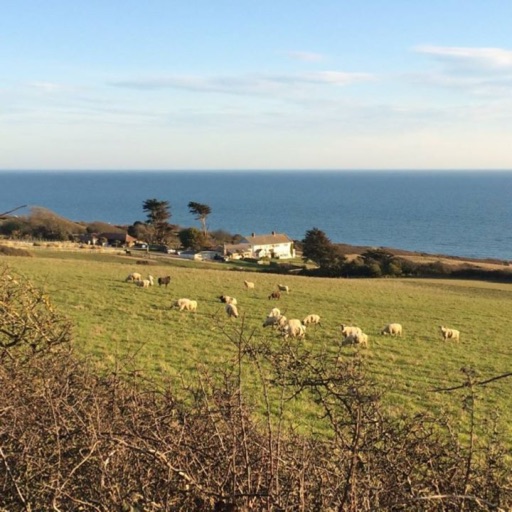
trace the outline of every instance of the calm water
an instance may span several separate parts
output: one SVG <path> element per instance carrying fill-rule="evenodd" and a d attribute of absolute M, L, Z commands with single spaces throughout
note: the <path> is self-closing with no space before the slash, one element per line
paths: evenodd
<path fill-rule="evenodd" d="M 331 241 L 360 245 L 394 247 L 417 251 L 474 257 L 512 259 L 512 172 L 316 172 L 252 172 L 20 172 L 0 172 L 0 212 L 22 205 L 45 207 L 64 217 L 78 221 L 100 220 L 116 224 L 130 224 L 138 220 L 146 220 L 141 204 L 147 199 L 168 200 L 171 206 L 171 222 L 183 226 L 200 226 L 186 208 L 189 200 L 207 204 L 213 209 L 208 221 L 210 231 L 220 229 L 245 235 L 252 233 L 284 232 L 294 239 L 302 239 L 307 230 L 316 227 L 325 232 Z M 25 209 L 15 213 L 26 214 L 29 210 Z"/>

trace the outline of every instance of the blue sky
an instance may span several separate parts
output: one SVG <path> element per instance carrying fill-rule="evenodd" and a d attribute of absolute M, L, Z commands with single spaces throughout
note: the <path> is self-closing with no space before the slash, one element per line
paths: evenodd
<path fill-rule="evenodd" d="M 0 169 L 380 169 L 512 169 L 512 2 L 508 0 L 317 0 L 313 2 L 298 0 L 138 0 L 4 0 L 0 20 Z"/>

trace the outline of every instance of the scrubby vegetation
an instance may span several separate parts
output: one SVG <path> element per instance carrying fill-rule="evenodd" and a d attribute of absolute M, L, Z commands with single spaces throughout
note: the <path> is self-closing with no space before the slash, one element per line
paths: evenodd
<path fill-rule="evenodd" d="M 317 266 L 312 269 L 304 269 L 302 274 L 311 276 L 334 277 L 376 278 L 381 277 L 446 277 L 468 279 L 484 279 L 505 282 L 512 282 L 512 271 L 505 269 L 494 270 L 485 269 L 475 264 L 461 262 L 457 265 L 448 265 L 440 261 L 418 262 L 400 254 L 406 251 L 393 251 L 380 248 L 358 248 L 358 252 L 351 258 L 347 258 L 347 245 L 332 243 L 326 235 L 316 227 L 306 232 L 305 237 L 300 244 L 304 261 L 313 261 Z"/>
<path fill-rule="evenodd" d="M 0 255 L 9 256 L 16 256 L 31 257 L 32 255 L 28 250 L 22 249 L 14 247 L 9 247 L 4 245 L 0 245 Z"/>
<path fill-rule="evenodd" d="M 190 511 L 387 511 L 407 510 L 430 511 L 510 510 L 512 506 L 512 469 L 498 425 L 498 418 L 489 417 L 485 426 L 477 424 L 480 397 L 487 391 L 470 368 L 465 368 L 458 389 L 443 392 L 459 393 L 460 415 L 418 413 L 393 415 L 383 405 L 381 388 L 368 373 L 364 359 L 341 353 L 314 351 L 296 344 L 274 344 L 258 336 L 243 322 L 222 327 L 229 362 L 223 366 L 198 365 L 194 382 L 151 380 L 134 359 L 119 358 L 109 372 L 101 372 L 73 348 L 70 324 L 47 295 L 12 270 L 4 269 L 0 278 L 0 506 L 1 510 Z M 298 399 L 314 403 L 323 428 L 306 432 L 293 429 L 287 417 L 289 404 Z M 257 377 L 260 406 L 247 391 L 247 374 Z M 488 432 L 484 438 L 477 435 L 479 429 Z"/>

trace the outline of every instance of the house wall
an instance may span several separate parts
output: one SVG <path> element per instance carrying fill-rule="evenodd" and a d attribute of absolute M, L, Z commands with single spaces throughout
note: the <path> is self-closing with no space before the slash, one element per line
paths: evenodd
<path fill-rule="evenodd" d="M 295 256 L 293 248 L 291 243 L 285 243 L 281 244 L 254 245 L 252 247 L 253 257 L 269 257 L 273 254 L 274 257 L 288 258 L 292 258 Z"/>

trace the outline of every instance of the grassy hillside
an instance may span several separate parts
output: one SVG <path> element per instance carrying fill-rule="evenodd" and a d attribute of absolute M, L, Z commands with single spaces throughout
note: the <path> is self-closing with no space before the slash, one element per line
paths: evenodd
<path fill-rule="evenodd" d="M 361 354 L 377 384 L 387 391 L 385 401 L 390 408 L 411 413 L 427 409 L 434 412 L 445 408 L 460 411 L 461 393 L 433 393 L 432 388 L 456 386 L 465 380 L 460 368 L 473 367 L 483 380 L 510 371 L 512 364 L 511 336 L 512 326 L 512 285 L 470 281 L 397 279 L 375 279 L 359 280 L 310 278 L 228 270 L 221 264 L 208 268 L 202 264 L 176 264 L 174 259 L 160 258 L 148 266 L 136 265 L 135 260 L 119 255 L 56 252 L 36 251 L 33 258 L 0 256 L 0 261 L 44 288 L 61 311 L 74 322 L 77 349 L 94 359 L 101 368 L 112 371 L 120 361 L 155 377 L 194 379 L 197 366 L 205 364 L 214 369 L 230 364 L 237 353 L 229 336 L 236 337 L 243 321 L 245 335 L 274 344 L 282 343 L 282 339 L 270 328 L 262 329 L 262 323 L 270 308 L 276 306 L 289 318 L 301 318 L 312 312 L 322 316 L 322 326 L 308 330 L 305 340 L 297 342 L 310 350 L 325 350 L 328 355 L 350 357 Z M 510 439 L 512 432 L 512 412 L 509 395 L 510 383 L 503 379 L 480 389 L 479 415 L 481 419 L 500 409 Z M 339 323 L 359 325 L 370 337 L 369 348 L 340 347 Z M 157 276 L 172 275 L 170 287 L 143 289 L 124 281 L 132 270 Z M 227 318 L 217 297 L 223 293 L 237 298 L 242 318 L 236 320 Z M 196 299 L 199 305 L 197 315 L 170 309 L 172 301 L 181 297 Z M 401 322 L 405 328 L 401 340 L 380 335 L 381 327 L 390 322 Z M 439 333 L 440 324 L 461 330 L 461 343 L 443 342 Z M 315 406 L 301 402 L 292 404 L 290 411 L 299 419 L 315 416 Z M 266 297 L 280 283 L 290 285 L 291 293 L 282 295 L 280 301 L 271 301 Z M 256 283 L 255 290 L 245 290 L 243 282 L 246 278 Z"/>

